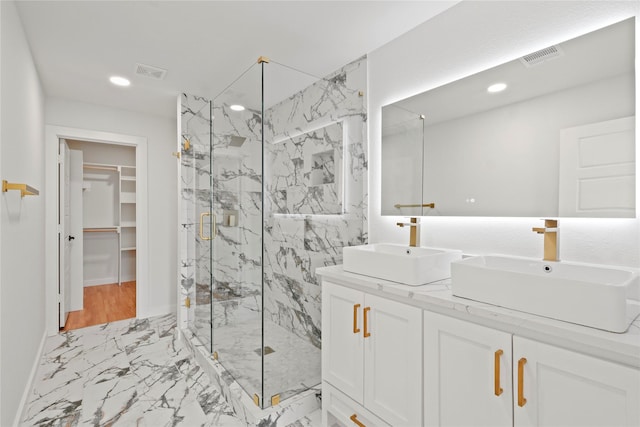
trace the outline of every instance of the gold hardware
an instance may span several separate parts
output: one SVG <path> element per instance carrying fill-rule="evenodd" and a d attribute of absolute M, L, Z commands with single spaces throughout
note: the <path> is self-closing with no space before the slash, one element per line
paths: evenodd
<path fill-rule="evenodd" d="M 268 63 L 271 61 L 265 56 L 260 56 L 257 61 L 257 63 L 261 64 L 262 63 Z"/>
<path fill-rule="evenodd" d="M 494 358 L 494 395 L 499 396 L 504 392 L 500 385 L 500 359 L 503 354 L 503 350 L 499 349 L 499 350 L 495 351 Z"/>
<path fill-rule="evenodd" d="M 212 354 L 212 356 L 214 360 L 218 360 L 218 352 L 216 351 L 215 350 Z"/>
<path fill-rule="evenodd" d="M 271 405 L 274 406 L 278 405 L 280 402 L 280 395 L 278 394 L 271 396 Z"/>
<path fill-rule="evenodd" d="M 368 317 L 367 315 L 371 308 L 369 307 L 365 307 L 363 311 L 364 323 L 364 332 L 363 334 L 364 338 L 370 337 L 371 335 L 368 330 Z"/>
<path fill-rule="evenodd" d="M 19 190 L 21 193 L 21 197 L 28 195 L 39 195 L 39 191 L 32 187 L 26 184 L 14 183 L 10 183 L 6 180 L 2 180 L 2 192 L 6 192 L 10 190 Z"/>
<path fill-rule="evenodd" d="M 172 155 L 177 158 L 180 159 L 181 157 L 181 153 L 179 152 L 172 152 Z"/>
<path fill-rule="evenodd" d="M 364 96 L 364 91 L 359 91 L 358 94 L 361 98 L 362 97 Z"/>
<path fill-rule="evenodd" d="M 430 203 L 426 204 L 396 204 L 393 206 L 397 209 L 408 207 L 424 207 L 435 208 L 435 203 Z"/>
<path fill-rule="evenodd" d="M 419 223 L 417 218 L 413 217 L 410 219 L 410 223 L 402 223 L 398 222 L 396 226 L 402 227 L 407 226 L 411 226 L 410 235 L 410 239 L 409 246 L 414 247 L 419 246 Z"/>
<path fill-rule="evenodd" d="M 185 139 L 184 146 L 184 151 L 188 151 L 190 148 L 190 141 L 189 139 Z"/>
<path fill-rule="evenodd" d="M 532 228 L 532 231 L 544 235 L 544 253 L 543 260 L 550 261 L 558 261 L 558 246 L 557 242 L 558 230 L 558 221 L 556 220 L 546 219 L 544 228 L 536 227 Z"/>
<path fill-rule="evenodd" d="M 200 238 L 203 240 L 211 240 L 211 237 L 205 237 L 203 233 L 204 229 L 203 231 L 204 226 L 203 225 L 203 221 L 205 216 L 211 216 L 211 213 L 209 212 L 204 212 L 200 214 L 199 234 Z"/>
<path fill-rule="evenodd" d="M 364 424 L 357 419 L 357 414 L 354 414 L 350 416 L 350 420 L 354 423 L 359 427 L 366 427 L 365 424 Z"/>
<path fill-rule="evenodd" d="M 356 334 L 360 332 L 360 330 L 357 326 L 357 315 L 358 309 L 361 305 L 359 304 L 355 304 L 353 308 L 353 333 Z"/>
<path fill-rule="evenodd" d="M 527 401 L 524 397 L 524 366 L 528 360 L 525 358 L 521 358 L 518 362 L 518 406 L 523 407 Z"/>
<path fill-rule="evenodd" d="M 256 406 L 259 406 L 259 396 L 256 394 L 253 395 L 253 400 Z"/>
<path fill-rule="evenodd" d="M 186 308 L 190 308 L 191 304 L 190 298 L 188 295 L 185 299 L 185 306 Z"/>

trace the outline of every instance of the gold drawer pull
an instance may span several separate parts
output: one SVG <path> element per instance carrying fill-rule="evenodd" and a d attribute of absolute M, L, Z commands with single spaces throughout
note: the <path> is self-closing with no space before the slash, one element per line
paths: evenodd
<path fill-rule="evenodd" d="M 350 420 L 354 423 L 359 427 L 366 427 L 365 424 L 364 424 L 357 419 L 357 414 L 353 414 L 350 418 Z"/>
<path fill-rule="evenodd" d="M 499 396 L 504 392 L 500 385 L 500 359 L 503 354 L 503 350 L 499 349 L 499 350 L 495 351 L 494 358 L 494 392 L 496 396 Z"/>
<path fill-rule="evenodd" d="M 371 334 L 369 333 L 368 328 L 368 312 L 369 312 L 371 308 L 369 307 L 365 307 L 363 311 L 364 321 L 364 332 L 363 334 L 364 338 L 370 337 Z"/>
<path fill-rule="evenodd" d="M 527 400 L 524 396 L 524 366 L 528 360 L 525 358 L 521 358 L 518 362 L 518 406 L 522 407 L 526 404 Z"/>
<path fill-rule="evenodd" d="M 358 310 L 361 305 L 359 304 L 354 304 L 353 311 L 353 333 L 356 334 L 360 332 L 360 330 L 358 327 L 357 316 Z"/>

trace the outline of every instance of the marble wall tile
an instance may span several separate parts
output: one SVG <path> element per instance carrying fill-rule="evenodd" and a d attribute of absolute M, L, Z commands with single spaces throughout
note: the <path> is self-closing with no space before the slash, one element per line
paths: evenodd
<path fill-rule="evenodd" d="M 362 91 L 366 88 L 366 58 L 361 58 L 265 111 L 265 122 L 267 142 L 265 146 L 271 160 L 265 175 L 265 184 L 270 202 L 265 213 L 265 282 L 264 305 L 266 317 L 320 348 L 320 291 L 315 274 L 315 267 L 339 264 L 342 259 L 342 246 L 366 244 L 367 181 L 366 140 L 366 110 Z M 319 165 L 326 165 L 328 170 L 323 170 Z"/>

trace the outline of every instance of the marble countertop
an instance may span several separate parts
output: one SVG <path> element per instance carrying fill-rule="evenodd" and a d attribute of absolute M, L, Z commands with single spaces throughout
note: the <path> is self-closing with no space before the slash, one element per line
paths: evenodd
<path fill-rule="evenodd" d="M 410 286 L 343 271 L 342 265 L 317 268 L 316 273 L 324 280 L 337 281 L 350 287 L 378 295 L 436 312 L 508 332 L 517 335 L 635 367 L 640 369 L 640 316 L 635 318 L 626 332 L 619 334 L 539 316 L 454 296 L 451 290 L 451 280 L 447 279 L 422 286 Z"/>

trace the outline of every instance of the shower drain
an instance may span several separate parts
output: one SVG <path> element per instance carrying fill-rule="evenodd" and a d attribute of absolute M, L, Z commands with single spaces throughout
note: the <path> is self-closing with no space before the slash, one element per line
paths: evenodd
<path fill-rule="evenodd" d="M 269 346 L 265 346 L 264 348 L 264 352 L 262 352 L 260 348 L 256 349 L 255 351 L 260 357 L 262 354 L 267 355 L 275 352 L 275 350 Z"/>

